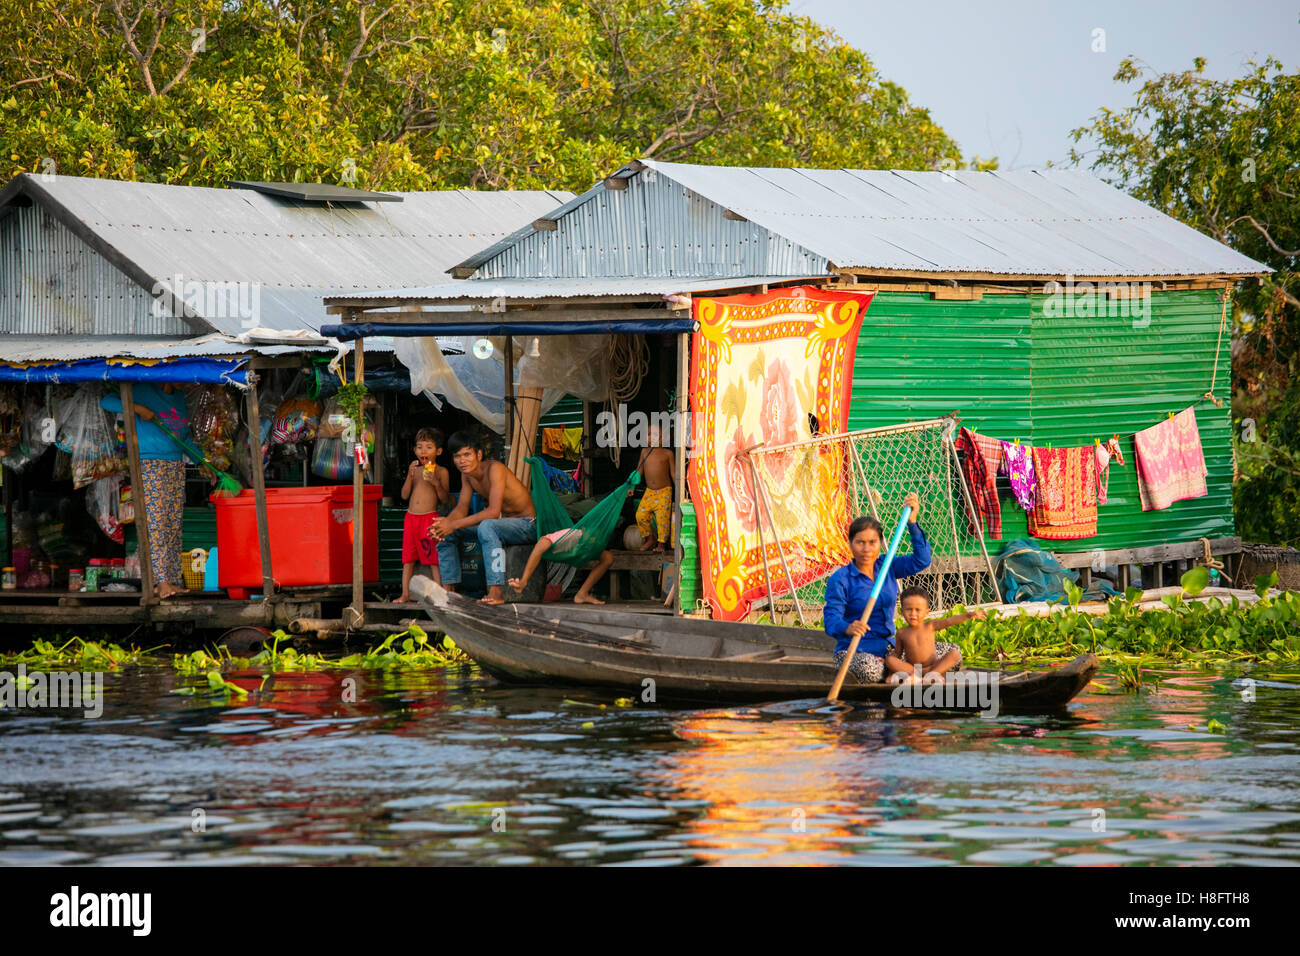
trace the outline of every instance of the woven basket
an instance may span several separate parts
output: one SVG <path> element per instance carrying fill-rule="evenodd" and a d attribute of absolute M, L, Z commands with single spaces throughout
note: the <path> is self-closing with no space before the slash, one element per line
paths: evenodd
<path fill-rule="evenodd" d="M 201 569 L 206 565 L 207 551 L 201 548 L 195 548 L 182 554 L 182 568 L 185 587 L 190 590 L 202 591 L 204 587 L 204 570 L 194 570 L 196 564 Z M 195 556 L 201 556 L 201 560 L 195 562 Z"/>
<path fill-rule="evenodd" d="M 1300 590 L 1300 550 L 1265 544 L 1243 544 L 1238 587 L 1253 587 L 1255 577 L 1276 571 L 1278 578 L 1277 587 L 1284 590 Z"/>

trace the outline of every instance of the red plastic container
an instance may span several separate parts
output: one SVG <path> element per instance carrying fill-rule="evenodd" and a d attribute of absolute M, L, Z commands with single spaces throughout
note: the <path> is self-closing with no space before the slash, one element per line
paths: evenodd
<path fill-rule="evenodd" d="M 317 486 L 313 487 L 267 489 L 267 515 L 273 577 L 278 586 L 344 585 L 352 583 L 353 491 L 352 486 Z M 246 598 L 250 592 L 261 592 L 263 583 L 254 494 L 246 489 L 236 496 L 214 495 L 218 551 L 218 585 L 236 599 Z M 363 569 L 365 582 L 378 581 L 378 506 L 381 495 L 381 486 L 374 485 L 363 488 Z"/>

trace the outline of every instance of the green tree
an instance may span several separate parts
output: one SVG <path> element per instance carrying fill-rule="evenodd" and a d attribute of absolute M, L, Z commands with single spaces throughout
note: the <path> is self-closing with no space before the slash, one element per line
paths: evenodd
<path fill-rule="evenodd" d="M 528 4 L 504 0 L 9 0 L 0 16 L 7 42 L 0 47 L 0 154 L 10 175 L 25 170 L 202 185 L 222 185 L 230 178 L 340 182 L 381 189 L 474 188 L 584 188 L 631 158 L 758 165 L 881 166 L 920 169 L 961 164 L 957 146 L 901 88 L 879 77 L 868 57 L 813 21 L 787 13 L 783 0 L 545 0 Z"/>
<path fill-rule="evenodd" d="M 1120 111 L 1102 110 L 1089 124 L 1073 131 L 1074 142 L 1091 141 L 1096 152 L 1071 151 L 1076 165 L 1089 160 L 1099 175 L 1138 198 L 1275 270 L 1261 281 L 1248 281 L 1233 298 L 1232 392 L 1239 474 L 1234 489 L 1237 528 L 1245 539 L 1300 544 L 1300 271 L 1300 76 L 1270 58 L 1234 79 L 1219 81 L 1205 76 L 1206 60 L 1197 58 L 1191 71 L 1156 74 L 1127 58 L 1114 77 L 1120 83 L 1138 84 L 1134 104 Z"/>

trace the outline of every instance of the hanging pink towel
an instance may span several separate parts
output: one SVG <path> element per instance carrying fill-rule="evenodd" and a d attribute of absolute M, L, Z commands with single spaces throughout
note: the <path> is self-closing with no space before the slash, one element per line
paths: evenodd
<path fill-rule="evenodd" d="M 1173 417 L 1136 434 L 1134 440 L 1139 492 L 1143 510 L 1161 510 L 1170 507 L 1175 501 L 1203 496 L 1208 493 L 1205 479 L 1207 472 L 1193 408 L 1189 407 Z"/>

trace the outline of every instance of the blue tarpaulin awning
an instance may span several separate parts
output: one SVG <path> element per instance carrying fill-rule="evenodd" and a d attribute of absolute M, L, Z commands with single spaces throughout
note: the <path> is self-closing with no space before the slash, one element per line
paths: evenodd
<path fill-rule="evenodd" d="M 506 322 L 489 320 L 437 323 L 394 323 L 372 322 L 321 326 L 321 335 L 349 341 L 375 336 L 412 337 L 460 335 L 501 336 L 509 335 L 520 336 L 591 334 L 655 334 L 693 332 L 697 326 L 695 320 L 685 317 L 679 319 L 578 320 L 562 321 L 514 321 Z"/>
<path fill-rule="evenodd" d="M 97 358 L 68 361 L 26 363 L 18 365 L 0 363 L 0 382 L 47 383 L 53 384 L 95 382 L 136 382 L 222 384 L 247 387 L 249 371 L 240 367 L 248 361 L 245 356 L 228 359 L 189 357 L 157 361 L 147 361 L 113 358 Z"/>

